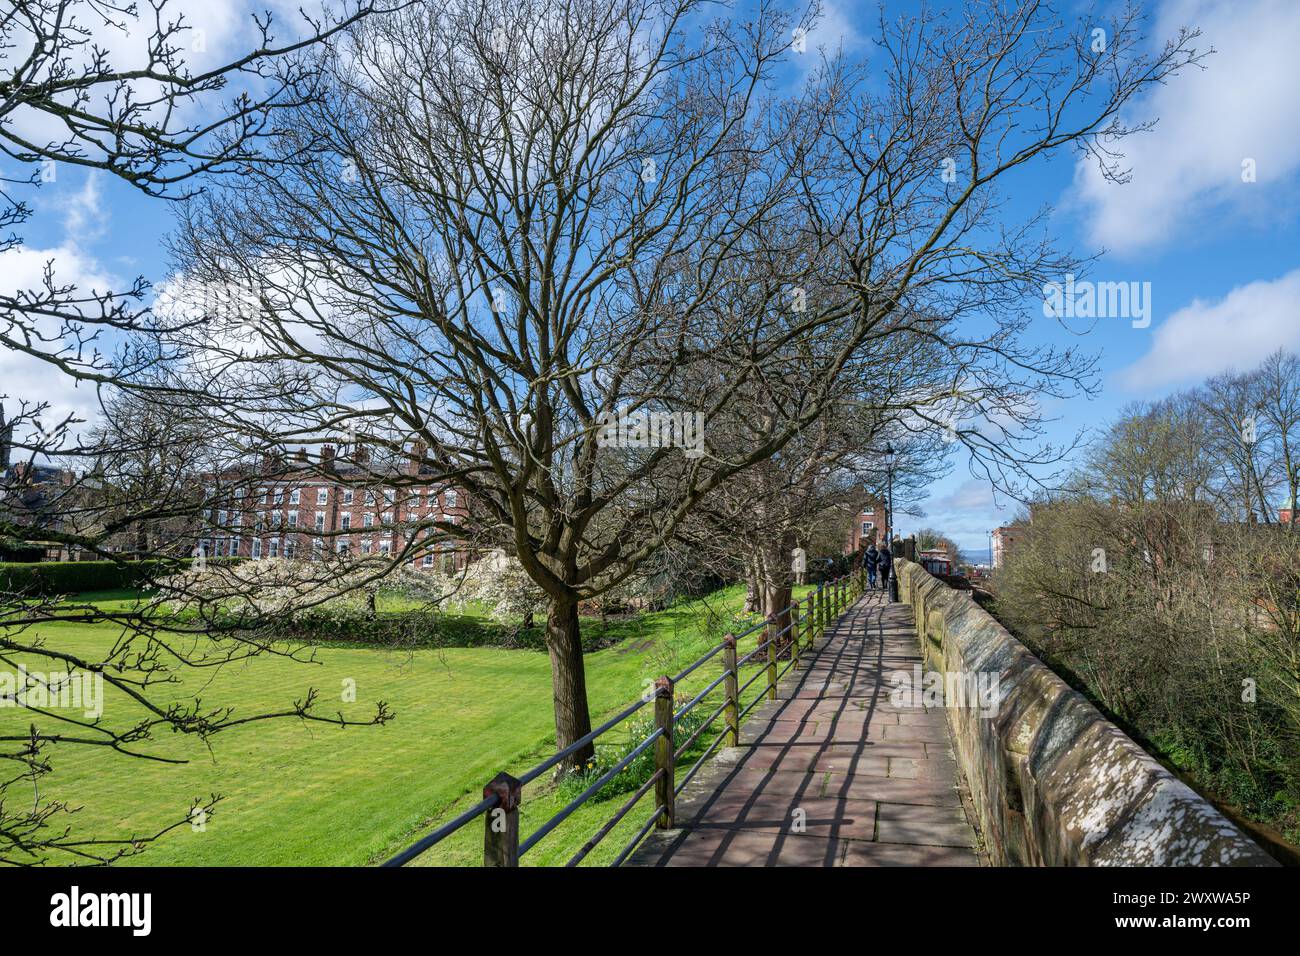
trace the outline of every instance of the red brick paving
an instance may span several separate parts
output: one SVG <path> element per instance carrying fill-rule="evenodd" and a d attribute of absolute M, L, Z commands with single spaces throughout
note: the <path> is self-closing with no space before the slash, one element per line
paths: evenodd
<path fill-rule="evenodd" d="M 982 864 L 977 836 L 963 809 L 945 714 L 936 709 L 894 706 L 890 701 L 890 674 L 922 663 L 909 605 L 884 603 L 879 592 L 862 597 L 780 688 L 779 699 L 757 708 L 742 729 L 741 747 L 727 749 L 683 791 L 677 805 L 677 829 L 653 835 L 628 861 L 629 866 L 966 866 Z"/>

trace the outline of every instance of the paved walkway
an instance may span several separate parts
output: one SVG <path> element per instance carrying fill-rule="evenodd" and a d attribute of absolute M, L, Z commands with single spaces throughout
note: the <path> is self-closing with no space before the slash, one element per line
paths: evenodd
<path fill-rule="evenodd" d="M 862 597 L 779 687 L 779 699 L 757 707 L 743 725 L 740 747 L 726 749 L 681 792 L 677 807 L 678 829 L 653 834 L 628 861 L 629 866 L 786 866 L 981 865 L 976 833 L 964 813 L 946 717 L 940 710 L 891 705 L 889 674 L 922 663 L 910 605 L 887 605 L 877 591 Z"/>

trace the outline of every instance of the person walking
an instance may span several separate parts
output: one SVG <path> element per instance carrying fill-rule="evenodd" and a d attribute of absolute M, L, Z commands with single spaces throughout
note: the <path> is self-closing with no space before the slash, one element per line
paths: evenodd
<path fill-rule="evenodd" d="M 864 562 L 867 572 L 869 588 L 875 589 L 878 571 L 879 561 L 879 553 L 876 548 L 874 541 L 869 544 L 864 556 Z"/>
<path fill-rule="evenodd" d="M 890 574 L 892 573 L 893 556 L 887 541 L 880 550 L 878 555 L 880 582 L 881 589 L 888 591 Z"/>

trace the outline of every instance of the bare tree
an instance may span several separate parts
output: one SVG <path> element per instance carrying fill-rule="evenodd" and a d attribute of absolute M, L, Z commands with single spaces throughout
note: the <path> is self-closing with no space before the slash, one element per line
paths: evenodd
<path fill-rule="evenodd" d="M 960 406 L 965 427 L 954 430 L 986 472 L 1012 479 L 1040 459 L 1034 400 L 1088 385 L 1088 359 L 1027 344 L 1023 297 L 1078 264 L 1039 235 L 1040 218 L 993 230 L 999 179 L 1053 150 L 1085 148 L 1120 176 L 1110 144 L 1132 131 L 1117 118 L 1128 99 L 1197 59 L 1185 30 L 1154 55 L 1144 55 L 1135 13 L 1109 22 L 1105 51 L 1089 48 L 1090 24 L 1063 22 L 1042 2 L 978 4 L 953 21 L 932 12 L 879 25 L 879 84 L 869 84 L 864 64 L 830 56 L 789 93 L 774 82 L 791 58 L 791 29 L 810 23 L 764 3 L 749 20 L 711 19 L 696 0 L 456 0 L 367 20 L 320 60 L 329 95 L 280 115 L 274 171 L 257 167 L 188 207 L 175 252 L 187 281 L 249 289 L 252 317 L 167 340 L 217 387 L 213 405 L 294 440 L 321 441 L 347 427 L 384 434 L 393 448 L 418 439 L 432 471 L 468 489 L 486 524 L 546 592 L 558 746 L 574 742 L 590 729 L 578 628 L 577 603 L 617 585 L 672 538 L 704 496 L 779 452 L 835 401 L 847 370 L 899 354 L 896 341 L 925 341 L 947 374 L 939 393 L 905 385 L 879 399 L 879 414 L 945 428 L 947 406 Z M 755 419 L 728 414 L 736 403 L 768 409 Z"/>
<path fill-rule="evenodd" d="M 161 0 L 123 6 L 87 0 L 13 0 L 0 15 L 0 147 L 9 161 L 0 194 L 1 254 L 17 249 L 32 213 L 31 192 L 69 169 L 101 170 L 153 197 L 185 198 L 209 177 L 260 162 L 278 110 L 299 107 L 318 93 L 319 67 L 308 53 L 373 12 L 368 0 L 305 21 L 295 37 L 278 42 L 269 14 L 254 18 L 255 47 L 242 56 L 197 72 L 187 68 L 187 24 Z M 0 346 L 50 364 L 50 369 L 105 388 L 106 420 L 84 437 L 72 416 L 52 422 L 48 403 L 12 395 L 1 431 L 0 538 L 116 560 L 150 558 L 130 564 L 140 582 L 165 581 L 181 568 L 175 552 L 192 529 L 212 520 L 212 504 L 193 488 L 198 462 L 246 455 L 247 445 L 224 443 L 230 432 L 184 413 L 205 397 L 187 390 L 188 405 L 177 404 L 166 353 L 145 299 L 150 284 L 142 277 L 123 290 L 82 289 L 62 280 L 48 262 L 39 287 L 0 291 Z M 197 698 L 175 700 L 178 674 L 269 653 L 310 660 L 308 649 L 273 644 L 274 616 L 223 627 L 205 616 L 186 621 L 165 613 L 164 602 L 184 591 L 168 587 L 124 610 L 106 610 L 7 571 L 0 594 L 0 704 L 22 709 L 29 726 L 0 733 L 0 848 L 0 862 L 24 865 L 57 861 L 108 862 L 133 852 L 213 806 L 217 796 L 203 797 L 154 833 L 80 833 L 70 824 L 76 807 L 48 796 L 40 783 L 52 769 L 52 750 L 89 749 L 159 761 L 151 742 L 164 730 L 209 740 L 220 732 L 278 717 L 344 725 L 383 722 L 391 716 L 382 702 L 370 719 L 321 715 L 313 688 L 279 710 L 244 714 Z M 121 637 L 92 652 L 71 650 L 45 632 L 55 622 L 117 624 Z M 100 714 L 61 705 L 90 681 L 122 705 Z M 114 52 L 113 39 L 143 40 L 141 54 Z"/>

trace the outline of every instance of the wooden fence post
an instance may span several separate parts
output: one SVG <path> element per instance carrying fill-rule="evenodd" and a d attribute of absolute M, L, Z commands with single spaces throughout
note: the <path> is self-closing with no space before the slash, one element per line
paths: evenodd
<path fill-rule="evenodd" d="M 826 627 L 826 583 L 822 582 L 818 588 L 817 594 L 818 616 L 818 626 L 819 636 L 824 635 Z"/>
<path fill-rule="evenodd" d="M 519 827 L 519 807 L 522 789 L 519 780 L 502 771 L 483 788 L 483 797 L 497 796 L 499 802 L 484 814 L 485 825 L 484 838 L 484 867 L 518 867 Z"/>
<path fill-rule="evenodd" d="M 726 701 L 724 716 L 733 747 L 739 747 L 739 706 L 737 654 L 736 638 L 730 633 L 724 636 L 724 666 L 727 672 L 724 681 L 724 690 Z"/>
<path fill-rule="evenodd" d="M 769 700 L 776 700 L 777 666 L 777 643 L 778 619 L 775 614 L 769 614 L 767 620 L 767 658 L 768 686 L 767 695 Z"/>
<path fill-rule="evenodd" d="M 789 645 L 791 649 L 792 663 L 792 670 L 800 670 L 800 626 L 802 622 L 800 612 L 801 601 L 793 600 L 789 614 L 790 624 Z"/>
<path fill-rule="evenodd" d="M 655 743 L 655 769 L 662 772 L 656 783 L 656 806 L 661 809 L 656 826 L 660 829 L 671 829 L 674 824 L 675 773 L 673 724 L 674 686 L 671 678 L 663 676 L 655 682 L 655 725 L 662 733 Z"/>

